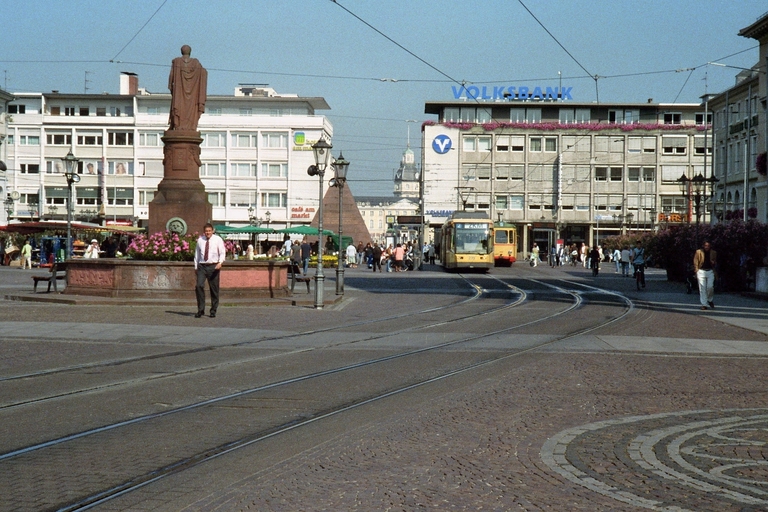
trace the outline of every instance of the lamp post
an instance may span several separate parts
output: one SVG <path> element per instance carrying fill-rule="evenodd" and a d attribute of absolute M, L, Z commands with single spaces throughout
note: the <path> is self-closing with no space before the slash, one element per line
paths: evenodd
<path fill-rule="evenodd" d="M 5 208 L 7 215 L 7 223 L 9 223 L 10 219 L 14 212 L 14 202 L 13 198 L 9 194 L 5 200 L 4 203 Z"/>
<path fill-rule="evenodd" d="M 346 179 L 349 162 L 345 160 L 342 153 L 338 157 L 333 164 L 334 171 L 335 175 L 330 186 L 338 187 L 339 201 L 339 230 L 338 257 L 336 273 L 336 295 L 344 295 L 344 270 L 342 250 L 343 216 L 342 204 L 343 192 Z"/>
<path fill-rule="evenodd" d="M 315 165 L 309 167 L 307 171 L 309 176 L 319 176 L 319 198 L 318 221 L 318 254 L 317 269 L 315 277 L 315 302 L 314 307 L 317 309 L 323 309 L 323 294 L 324 280 L 322 260 L 323 250 L 323 181 L 326 168 L 329 162 L 332 145 L 322 138 L 312 146 L 314 155 Z"/>
<path fill-rule="evenodd" d="M 700 206 L 701 208 L 702 199 L 706 197 L 707 193 L 707 185 L 709 184 L 712 189 L 719 180 L 713 174 L 710 178 L 706 178 L 700 173 L 690 179 L 684 174 L 676 180 L 679 184 L 682 196 L 686 199 L 687 205 L 687 221 L 690 222 L 690 203 L 693 202 L 694 210 L 696 221 L 696 245 L 698 248 L 698 240 L 699 224 L 701 213 Z"/>
<path fill-rule="evenodd" d="M 30 201 L 28 205 L 30 217 L 30 222 L 34 221 L 34 218 L 38 212 L 38 208 L 39 204 L 33 200 L 34 201 Z"/>
<path fill-rule="evenodd" d="M 71 234 L 72 212 L 72 184 L 80 182 L 80 177 L 77 173 L 77 169 L 79 160 L 73 154 L 71 149 L 66 156 L 62 160 L 64 164 L 65 171 L 64 175 L 67 181 L 68 188 L 67 211 L 67 253 L 64 259 L 69 259 L 72 254 L 72 238 Z"/>
<path fill-rule="evenodd" d="M 49 213 L 49 215 L 52 220 L 56 218 L 55 217 L 57 213 L 58 208 L 56 205 L 52 205 L 48 207 Z"/>

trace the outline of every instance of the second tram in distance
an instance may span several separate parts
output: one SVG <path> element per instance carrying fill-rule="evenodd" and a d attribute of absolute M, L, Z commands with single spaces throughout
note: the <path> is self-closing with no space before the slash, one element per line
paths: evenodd
<path fill-rule="evenodd" d="M 485 212 L 473 212 L 457 211 L 444 223 L 440 231 L 440 244 L 439 255 L 441 263 L 445 269 L 480 269 L 487 270 L 494 266 L 493 223 Z"/>
<path fill-rule="evenodd" d="M 504 265 L 509 266 L 516 261 L 517 251 L 517 237 L 516 226 L 507 223 L 499 222 L 494 225 L 494 234 L 493 255 L 496 266 Z"/>

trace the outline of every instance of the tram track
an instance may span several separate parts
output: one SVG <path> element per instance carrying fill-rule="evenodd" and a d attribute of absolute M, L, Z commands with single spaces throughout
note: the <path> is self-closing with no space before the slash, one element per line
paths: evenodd
<path fill-rule="evenodd" d="M 441 312 L 468 304 L 477 300 L 487 293 L 485 289 L 473 283 L 464 276 L 461 276 L 474 292 L 471 296 L 464 300 L 453 304 L 425 309 L 417 312 L 390 316 L 347 324 L 343 326 L 309 330 L 296 333 L 267 337 L 258 340 L 175 351 L 159 354 L 71 366 L 15 376 L 0 378 L 0 383 L 22 379 L 34 379 L 64 373 L 94 370 L 167 358 L 253 345 L 271 341 L 282 341 L 336 331 L 369 326 L 380 323 L 411 318 L 430 313 Z M 83 393 L 90 393 L 116 387 L 124 386 L 198 372 L 209 371 L 235 364 L 241 364 L 265 359 L 265 355 L 251 358 L 239 358 L 234 360 L 148 376 L 144 378 L 112 382 L 20 401 L 0 404 L 0 411 L 13 408 L 72 396 Z M 507 286 L 508 290 L 520 296 L 512 301 L 476 314 L 461 316 L 448 320 L 395 330 L 361 339 L 327 344 L 322 346 L 292 350 L 266 357 L 288 357 L 301 352 L 331 348 L 363 342 L 369 342 L 382 338 L 466 320 L 473 317 L 479 317 L 503 311 L 521 304 L 526 300 L 526 293 L 514 287 Z"/>
<path fill-rule="evenodd" d="M 370 320 L 347 323 L 343 326 L 337 326 L 307 330 L 278 336 L 270 336 L 254 340 L 214 346 L 199 347 L 134 357 L 123 358 L 48 369 L 40 371 L 7 376 L 0 376 L 0 383 L 10 381 L 44 376 L 80 370 L 84 370 L 129 364 L 139 362 L 179 356 L 221 349 L 253 345 L 267 341 L 276 341 L 330 332 L 396 320 L 401 320 L 425 314 L 443 311 L 465 305 L 477 300 L 483 295 L 483 289 L 469 284 L 473 291 L 472 295 L 461 301 L 454 303 L 413 312 L 387 316 Z"/>
<path fill-rule="evenodd" d="M 171 463 L 153 467 L 141 474 L 123 480 L 97 493 L 90 494 L 61 507 L 60 510 L 85 510 L 136 490 L 158 480 L 180 472 L 236 450 L 309 424 L 425 385 L 540 349 L 563 340 L 587 333 L 624 318 L 632 309 L 631 301 L 623 297 L 618 301 L 623 303 L 622 312 L 613 318 L 599 322 L 595 325 L 564 334 L 526 348 L 498 350 L 480 354 L 477 359 L 457 364 L 448 369 L 440 368 L 423 377 L 408 376 L 399 384 L 347 397 L 339 403 L 326 404 L 312 411 L 250 431 L 245 435 L 231 435 L 224 443 L 208 443 L 207 447 L 185 456 L 181 455 Z M 47 449 L 58 449 L 71 443 L 86 442 L 88 438 L 158 421 L 166 421 L 174 417 L 210 410 L 226 402 L 241 400 L 260 393 L 271 392 L 381 365 L 387 365 L 398 360 L 439 353 L 445 349 L 511 333 L 517 329 L 538 323 L 569 313 L 583 306 L 581 294 L 561 287 L 535 280 L 530 280 L 571 298 L 571 303 L 562 310 L 500 329 L 469 335 L 463 335 L 448 341 L 324 370 L 305 374 L 220 396 L 156 414 L 147 415 L 54 439 L 0 455 L 0 469 L 6 464 L 44 454 Z M 502 312 L 524 302 L 524 292 L 518 288 L 522 298 L 482 312 L 402 330 L 401 333 L 431 329 L 435 327 Z M 375 335 L 369 337 L 311 348 L 317 350 L 378 339 L 383 336 Z M 490 280 L 505 286 L 513 286 L 493 275 Z M 589 293 L 598 293 L 596 288 Z"/>

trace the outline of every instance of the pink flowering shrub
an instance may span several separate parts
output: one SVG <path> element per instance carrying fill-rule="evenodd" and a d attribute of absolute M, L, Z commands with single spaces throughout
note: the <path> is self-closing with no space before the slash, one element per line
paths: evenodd
<path fill-rule="evenodd" d="M 172 261 L 193 261 L 198 235 L 197 233 L 193 234 L 181 235 L 168 231 L 155 233 L 149 236 L 143 235 L 136 236 L 129 245 L 127 249 L 127 255 L 131 258 L 137 260 Z"/>
<path fill-rule="evenodd" d="M 768 225 L 753 219 L 743 222 L 739 217 L 729 221 L 712 224 L 702 222 L 697 226 L 694 222 L 668 226 L 654 234 L 650 233 L 636 234 L 612 237 L 601 240 L 604 249 L 633 245 L 639 242 L 645 247 L 646 255 L 655 265 L 666 269 L 669 281 L 682 281 L 690 270 L 695 252 L 705 241 L 710 241 L 713 249 L 717 251 L 719 286 L 725 290 L 741 290 L 745 284 L 741 273 L 745 261 L 750 261 L 760 265 L 767 253 Z"/>

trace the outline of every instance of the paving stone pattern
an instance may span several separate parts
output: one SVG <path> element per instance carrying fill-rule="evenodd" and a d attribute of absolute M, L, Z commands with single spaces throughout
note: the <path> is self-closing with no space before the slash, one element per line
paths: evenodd
<path fill-rule="evenodd" d="M 768 403 L 763 384 L 768 376 L 764 361 L 739 358 L 672 358 L 652 356 L 550 354 L 530 356 L 525 364 L 460 392 L 447 393 L 427 406 L 412 407 L 395 420 L 366 427 L 223 489 L 185 510 L 612 510 L 709 510 L 728 511 L 765 510 L 765 431 L 768 409 L 743 410 Z"/>

